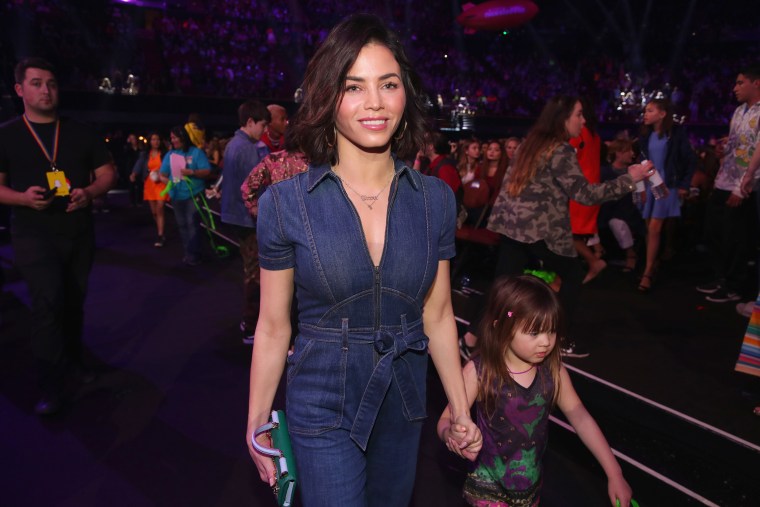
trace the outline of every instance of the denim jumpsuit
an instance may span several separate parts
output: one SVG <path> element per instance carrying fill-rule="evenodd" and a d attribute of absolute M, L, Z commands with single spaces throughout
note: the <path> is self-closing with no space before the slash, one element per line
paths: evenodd
<path fill-rule="evenodd" d="M 347 506 L 406 506 L 412 494 L 420 431 L 426 414 L 425 401 L 428 338 L 424 334 L 422 320 L 423 302 L 436 275 L 438 261 L 453 258 L 456 212 L 454 194 L 441 179 L 421 175 L 396 159 L 394 180 L 391 185 L 384 248 L 379 267 L 372 263 L 358 213 L 329 165 L 311 166 L 308 171 L 272 186 L 260 199 L 258 221 L 260 267 L 270 270 L 294 269 L 300 329 L 287 367 L 286 412 L 299 475 L 299 486 L 304 505 Z"/>

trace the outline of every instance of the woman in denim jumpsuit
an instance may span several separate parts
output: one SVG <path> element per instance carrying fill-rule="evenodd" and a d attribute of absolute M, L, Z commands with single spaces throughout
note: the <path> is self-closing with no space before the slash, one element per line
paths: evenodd
<path fill-rule="evenodd" d="M 420 86 L 396 37 L 373 15 L 353 15 L 336 26 L 310 62 L 304 81 L 304 102 L 292 127 L 294 139 L 312 162 L 308 171 L 270 187 L 259 201 L 258 232 L 262 298 L 252 359 L 247 440 L 267 420 L 287 357 L 286 413 L 297 466 L 302 501 L 305 506 L 406 506 L 411 498 L 419 439 L 425 412 L 427 351 L 434 361 L 450 403 L 451 420 L 459 430 L 449 447 L 460 455 L 480 449 L 481 436 L 469 415 L 458 355 L 456 328 L 451 307 L 448 262 L 454 256 L 455 204 L 453 193 L 441 180 L 420 175 L 400 160 L 416 153 L 424 132 L 423 105 L 416 93 Z M 298 299 L 299 331 L 291 357 L 287 355 L 291 330 L 289 316 L 294 284 Z M 273 484 L 272 460 L 258 454 L 248 445 L 262 479 Z"/>

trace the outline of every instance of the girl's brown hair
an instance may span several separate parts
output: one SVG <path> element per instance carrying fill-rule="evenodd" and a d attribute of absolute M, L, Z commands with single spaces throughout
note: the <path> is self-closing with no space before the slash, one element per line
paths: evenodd
<path fill-rule="evenodd" d="M 507 190 L 510 196 L 518 196 L 535 176 L 539 168 L 548 161 L 555 148 L 569 139 L 569 135 L 564 124 L 572 113 L 575 106 L 580 100 L 574 96 L 558 95 L 548 101 L 537 120 L 518 149 L 510 173 Z"/>
<path fill-rule="evenodd" d="M 458 162 L 457 167 L 460 177 L 463 177 L 467 174 L 468 170 L 472 168 L 469 163 L 469 158 L 467 154 L 469 147 L 473 144 L 480 146 L 480 141 L 474 138 L 464 140 L 460 140 L 458 144 Z M 473 167 L 478 167 L 477 158 Z"/>
<path fill-rule="evenodd" d="M 496 279 L 490 291 L 479 333 L 478 348 L 481 367 L 477 398 L 490 418 L 494 413 L 497 399 L 505 386 L 514 388 L 514 381 L 509 373 L 506 362 L 507 352 L 515 335 L 519 331 L 527 333 L 556 333 L 556 345 L 542 362 L 549 368 L 555 387 L 551 404 L 556 403 L 560 387 L 560 374 L 561 360 L 559 350 L 559 344 L 564 332 L 564 315 L 559 301 L 553 290 L 541 280 L 530 275 Z"/>
<path fill-rule="evenodd" d="M 379 17 L 369 14 L 356 14 L 346 18 L 333 28 L 308 64 L 303 83 L 304 100 L 291 125 L 295 144 L 300 147 L 313 164 L 337 163 L 339 155 L 336 148 L 335 120 L 337 109 L 343 97 L 346 76 L 362 48 L 371 43 L 382 45 L 389 49 L 399 65 L 406 98 L 406 105 L 402 120 L 391 139 L 391 151 L 402 159 L 413 159 L 422 143 L 425 130 L 425 104 L 419 78 L 410 63 L 397 36 L 387 28 Z"/>
<path fill-rule="evenodd" d="M 493 205 L 503 185 L 503 181 L 509 166 L 509 160 L 506 153 L 506 144 L 502 144 L 498 139 L 492 139 L 487 142 L 487 147 L 486 151 L 491 144 L 497 144 L 500 149 L 500 157 L 498 161 L 496 173 L 494 175 L 494 180 L 496 183 L 496 187 L 490 189 L 490 198 L 489 203 Z M 490 162 L 484 154 L 484 156 L 479 168 L 479 177 L 484 179 L 488 177 Z"/>

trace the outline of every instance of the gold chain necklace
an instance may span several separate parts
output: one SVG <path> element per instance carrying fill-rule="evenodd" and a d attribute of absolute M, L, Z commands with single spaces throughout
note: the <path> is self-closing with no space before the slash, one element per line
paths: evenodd
<path fill-rule="evenodd" d="M 368 195 L 362 194 L 352 187 L 347 181 L 343 179 L 338 175 L 338 177 L 342 183 L 358 196 L 365 205 L 371 210 L 378 200 L 380 195 L 388 188 L 390 184 L 393 180 L 393 176 L 395 175 L 395 170 L 394 173 L 383 188 L 375 195 Z"/>

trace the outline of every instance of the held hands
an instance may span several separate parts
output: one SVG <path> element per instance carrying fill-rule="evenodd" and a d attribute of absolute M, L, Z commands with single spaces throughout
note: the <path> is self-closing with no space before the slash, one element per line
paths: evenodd
<path fill-rule="evenodd" d="M 655 170 L 653 163 L 650 161 L 646 161 L 640 164 L 635 164 L 628 167 L 628 174 L 630 175 L 634 182 L 642 181 L 643 180 L 654 174 Z"/>
<path fill-rule="evenodd" d="M 181 171 L 182 176 L 192 176 L 194 172 L 193 170 L 185 168 L 184 167 Z"/>
<path fill-rule="evenodd" d="M 271 487 L 275 485 L 276 470 L 272 458 L 258 453 L 253 447 L 251 441 L 252 436 L 257 426 L 249 424 L 248 430 L 246 434 L 246 441 L 249 453 L 259 472 L 260 479 L 265 482 Z M 257 442 L 267 447 L 272 447 L 271 439 L 267 433 L 263 433 L 257 438 Z"/>
<path fill-rule="evenodd" d="M 611 502 L 612 506 L 629 507 L 632 496 L 632 491 L 626 480 L 623 477 L 622 473 L 608 478 L 608 495 Z"/>
<path fill-rule="evenodd" d="M 482 446 L 482 435 L 476 424 L 472 421 L 468 415 L 459 415 L 451 424 L 445 432 L 444 438 L 447 448 L 459 456 L 471 461 L 475 460 Z"/>

